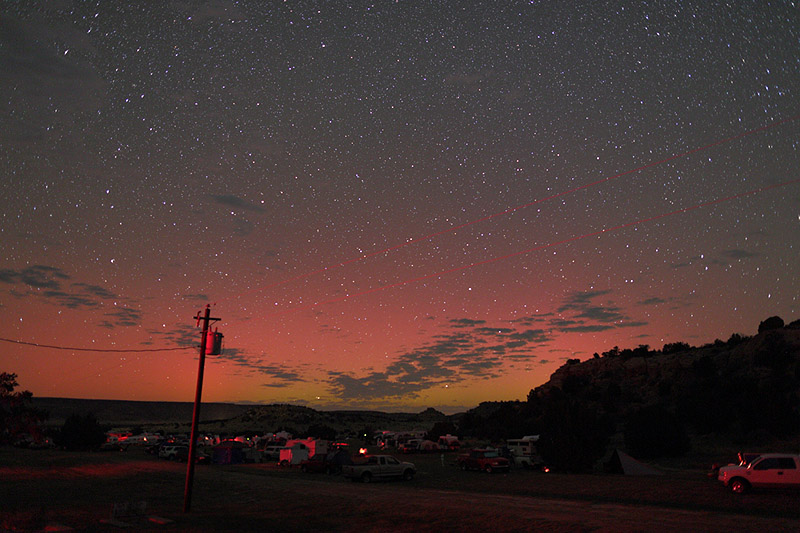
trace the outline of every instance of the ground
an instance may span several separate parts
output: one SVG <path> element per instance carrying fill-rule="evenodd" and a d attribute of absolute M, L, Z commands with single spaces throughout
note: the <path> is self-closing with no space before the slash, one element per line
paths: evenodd
<path fill-rule="evenodd" d="M 137 530 L 170 531 L 268 530 L 293 531 L 428 531 L 457 530 L 528 531 L 542 529 L 559 532 L 673 531 L 678 530 L 728 531 L 733 530 L 800 531 L 800 510 L 797 491 L 766 491 L 734 496 L 702 471 L 667 471 L 664 476 L 630 477 L 619 475 L 572 475 L 535 472 L 517 469 L 503 475 L 460 471 L 455 467 L 452 455 L 414 455 L 401 458 L 417 463 L 419 474 L 410 482 L 394 481 L 366 484 L 349 482 L 338 476 L 302 473 L 298 468 L 281 468 L 273 464 L 219 465 L 198 465 L 195 470 L 188 512 L 184 512 L 187 465 L 157 459 L 132 446 L 127 452 L 84 453 L 0 448 L 0 528 L 7 530 L 53 530 L 60 526 L 83 531 L 103 531 L 119 529 L 108 521 L 113 517 L 134 525 Z M 135 509 L 124 517 L 120 511 L 122 505 Z"/>

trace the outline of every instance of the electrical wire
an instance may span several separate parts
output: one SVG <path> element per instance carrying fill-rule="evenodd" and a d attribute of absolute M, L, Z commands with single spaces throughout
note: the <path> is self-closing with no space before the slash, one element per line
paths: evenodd
<path fill-rule="evenodd" d="M 197 349 L 197 346 L 189 346 L 170 348 L 142 349 L 111 349 L 89 348 L 68 347 L 55 345 L 50 345 L 28 342 L 12 339 L 0 338 L 0 341 L 4 342 L 44 348 L 70 351 L 89 352 L 125 353 L 159 352 L 191 349 Z"/>

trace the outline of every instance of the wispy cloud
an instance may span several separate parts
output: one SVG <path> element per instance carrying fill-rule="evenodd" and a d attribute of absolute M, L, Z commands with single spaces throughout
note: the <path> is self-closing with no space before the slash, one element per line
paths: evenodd
<path fill-rule="evenodd" d="M 241 197 L 233 195 L 211 195 L 211 198 L 217 203 L 226 207 L 232 208 L 236 210 L 256 212 L 265 212 L 264 208 L 258 205 L 243 199 Z"/>
<path fill-rule="evenodd" d="M 517 361 L 536 359 L 532 352 L 533 348 L 547 344 L 551 339 L 545 330 L 504 326 L 492 327 L 487 325 L 487 321 L 464 318 L 450 320 L 446 323 L 444 333 L 436 336 L 427 344 L 401 354 L 384 371 L 373 371 L 361 377 L 335 370 L 329 373 L 329 385 L 333 394 L 340 399 L 351 401 L 374 401 L 389 398 L 415 398 L 423 391 L 433 387 L 461 382 L 477 376 L 488 379 L 501 376 L 509 370 L 509 366 Z"/>
<path fill-rule="evenodd" d="M 21 270 L 5 269 L 0 270 L 0 282 L 16 285 L 19 284 L 35 288 L 48 289 L 58 290 L 61 286 L 61 281 L 70 279 L 64 271 L 59 268 L 43 265 L 34 265 Z"/>
<path fill-rule="evenodd" d="M 69 309 L 80 309 L 97 310 L 111 308 L 104 313 L 104 319 L 99 322 L 100 326 L 106 328 L 138 326 L 142 320 L 142 312 L 134 307 L 130 300 L 119 296 L 103 286 L 82 282 L 69 282 L 73 277 L 60 268 L 46 265 L 34 265 L 20 270 L 6 269 L 0 270 L 0 282 L 13 286 L 10 293 L 18 297 L 32 297 L 39 298 L 48 303 Z"/>
<path fill-rule="evenodd" d="M 738 260 L 752 258 L 761 256 L 760 254 L 740 249 L 730 249 L 722 252 L 721 255 L 726 258 L 731 259 Z"/>
<path fill-rule="evenodd" d="M 715 255 L 707 255 L 693 256 L 682 262 L 673 264 L 672 268 L 676 269 L 681 268 L 685 268 L 696 264 L 703 265 L 714 265 L 725 266 L 731 264 L 731 261 L 739 261 L 756 258 L 761 256 L 761 254 L 742 249 L 727 249 Z"/>
<path fill-rule="evenodd" d="M 397 398 L 413 399 L 428 389 L 455 384 L 476 378 L 491 379 L 502 376 L 518 364 L 552 364 L 553 343 L 561 334 L 599 332 L 617 328 L 647 325 L 644 321 L 632 319 L 625 311 L 610 300 L 613 292 L 606 290 L 573 293 L 567 296 L 558 308 L 558 313 L 542 313 L 522 317 L 494 326 L 485 320 L 465 317 L 449 319 L 445 323 L 441 334 L 434 336 L 430 342 L 398 355 L 395 361 L 382 371 L 371 371 L 361 376 L 339 371 L 329 372 L 328 384 L 334 397 L 346 401 L 374 402 Z M 563 357 L 569 357 L 572 353 L 564 352 Z"/>

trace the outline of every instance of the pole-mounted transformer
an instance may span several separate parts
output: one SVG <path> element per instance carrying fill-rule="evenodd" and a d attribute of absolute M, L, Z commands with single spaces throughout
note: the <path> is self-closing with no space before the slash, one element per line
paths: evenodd
<path fill-rule="evenodd" d="M 222 340 L 224 335 L 218 331 L 218 327 L 213 331 L 209 330 L 207 333 L 206 348 L 206 355 L 220 355 L 222 350 Z"/>

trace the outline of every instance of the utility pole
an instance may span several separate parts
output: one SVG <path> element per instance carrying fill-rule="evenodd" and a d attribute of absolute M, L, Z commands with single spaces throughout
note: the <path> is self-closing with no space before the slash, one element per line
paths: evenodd
<path fill-rule="evenodd" d="M 207 352 L 207 338 L 209 330 L 209 322 L 220 320 L 220 318 L 210 318 L 210 305 L 207 304 L 204 317 L 200 317 L 200 312 L 194 317 L 199 325 L 200 321 L 203 320 L 203 326 L 200 350 L 199 365 L 191 431 L 189 447 L 189 456 L 187 462 L 187 469 L 185 487 L 183 512 L 188 514 L 191 504 L 191 496 L 195 465 L 196 449 L 198 434 L 198 425 L 200 410 L 204 369 L 205 356 Z"/>

